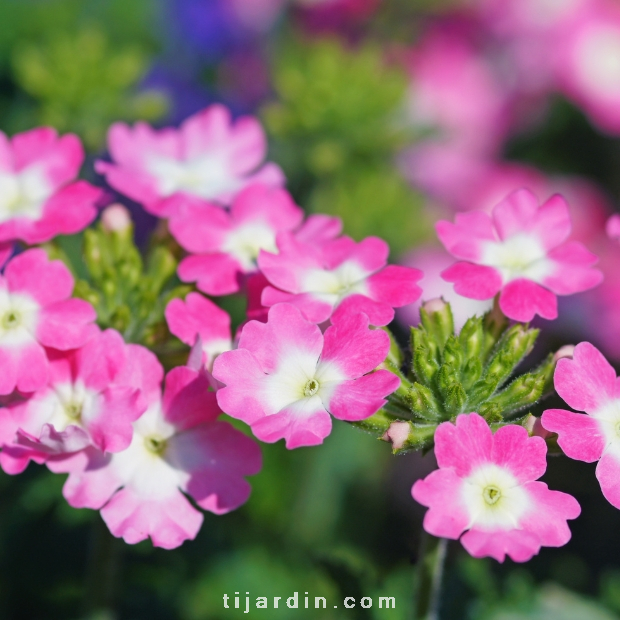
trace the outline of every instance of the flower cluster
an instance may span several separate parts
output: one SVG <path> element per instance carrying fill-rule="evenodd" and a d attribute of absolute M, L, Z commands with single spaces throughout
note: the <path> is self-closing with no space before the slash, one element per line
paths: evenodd
<path fill-rule="evenodd" d="M 0 161 L 3 217 L 0 227 L 3 267 L 0 283 L 0 395 L 0 466 L 11 475 L 22 472 L 31 461 L 68 475 L 62 492 L 72 507 L 97 509 L 113 534 L 132 544 L 150 537 L 155 546 L 174 548 L 197 535 L 204 517 L 198 508 L 220 515 L 239 507 L 251 494 L 246 478 L 261 470 L 261 452 L 251 435 L 265 443 L 284 439 L 288 449 L 320 444 L 331 433 L 332 417 L 372 432 L 398 452 L 434 447 L 439 469 L 413 486 L 413 498 L 429 508 L 423 525 L 432 535 L 459 539 L 472 555 L 526 561 L 543 547 L 564 545 L 571 536 L 566 522 L 581 512 L 576 500 L 538 481 L 546 466 L 545 432 L 556 432 L 567 456 L 600 461 L 597 473 L 606 498 L 620 508 L 616 378 L 608 362 L 588 343 L 547 356 L 538 367 L 519 375 L 515 369 L 532 350 L 539 331 L 523 324 L 538 315 L 551 320 L 557 316 L 556 297 L 586 290 L 601 281 L 595 258 L 579 241 L 567 241 L 572 226 L 565 199 L 557 195 L 542 204 L 525 188 L 510 194 L 491 213 L 470 212 L 436 226 L 440 239 L 458 262 L 441 273 L 458 295 L 488 302 L 470 308 L 485 315 L 461 317 L 456 328 L 450 305 L 420 288 L 421 270 L 388 264 L 389 246 L 376 236 L 356 241 L 343 234 L 340 219 L 320 214 L 306 216 L 285 188 L 282 171 L 265 161 L 266 143 L 262 128 L 253 117 L 235 119 L 219 104 L 188 118 L 178 129 L 116 124 L 109 131 L 109 160 L 95 164 L 110 186 L 165 221 L 145 261 L 133 243 L 129 213 L 119 204 L 106 208 L 97 227 L 84 231 L 84 261 L 89 277 L 75 284 L 68 259 L 54 242 L 13 252 L 14 241 L 35 245 L 85 228 L 95 218 L 102 191 L 82 181 L 71 182 L 83 157 L 78 140 L 43 128 L 5 140 Z M 411 331 L 411 352 L 403 352 L 387 327 L 397 310 L 421 299 L 420 324 Z M 557 392 L 572 406 L 588 415 L 549 409 L 538 422 L 527 411 L 553 389 L 553 371 Z M 215 297 L 241 294 L 247 299 L 246 319 L 236 326 Z M 224 413 L 248 425 L 245 433 L 219 417 Z"/>

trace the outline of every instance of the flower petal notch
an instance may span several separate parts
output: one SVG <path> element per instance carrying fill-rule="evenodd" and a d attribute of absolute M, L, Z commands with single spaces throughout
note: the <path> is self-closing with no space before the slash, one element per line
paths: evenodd
<path fill-rule="evenodd" d="M 96 204 L 103 192 L 85 181 L 75 181 L 85 156 L 78 136 L 70 134 L 59 137 L 54 128 L 40 127 L 16 135 L 10 139 L 0 131 L 0 242 L 20 240 L 30 244 L 43 243 L 60 234 L 68 235 L 79 232 L 91 223 L 97 215 Z"/>
<path fill-rule="evenodd" d="M 331 415 L 341 420 L 354 421 L 368 418 L 383 406 L 386 396 L 399 387 L 400 379 L 386 369 L 374 370 L 387 356 L 391 344 L 385 331 L 369 329 L 368 317 L 362 313 L 341 315 L 323 334 L 319 327 L 306 319 L 298 308 L 290 304 L 277 304 L 270 309 L 267 324 L 252 320 L 244 326 L 237 350 L 222 353 L 215 361 L 212 375 L 226 386 L 217 391 L 218 403 L 224 412 L 249 424 L 256 437 L 266 442 L 274 442 L 284 438 L 288 449 L 319 444 L 331 433 Z"/>
<path fill-rule="evenodd" d="M 556 391 L 570 407 L 582 413 L 559 409 L 549 409 L 544 412 L 541 421 L 546 430 L 558 434 L 558 444 L 568 457 L 587 462 L 598 461 L 596 472 L 604 497 L 614 506 L 620 509 L 620 396 L 616 374 L 613 368 L 598 349 L 588 342 L 582 342 L 575 347 L 572 358 L 565 357 L 558 361 L 554 377 Z"/>
<path fill-rule="evenodd" d="M 435 436 L 435 452 L 439 469 L 413 485 L 412 494 L 415 500 L 429 508 L 424 519 L 424 530 L 435 536 L 461 540 L 464 547 L 474 558 L 491 557 L 502 563 L 507 555 L 516 562 L 526 562 L 539 552 L 542 546 L 558 547 L 567 543 L 571 536 L 566 520 L 578 518 L 581 507 L 571 495 L 548 489 L 547 485 L 536 480 L 546 471 L 546 444 L 541 437 L 529 437 L 526 429 L 516 425 L 506 425 L 493 433 L 487 422 L 476 413 L 458 415 L 455 424 L 444 422 L 437 429 Z"/>
<path fill-rule="evenodd" d="M 447 250 L 460 261 L 442 272 L 442 278 L 455 284 L 455 291 L 460 295 L 474 299 L 490 299 L 499 293 L 499 306 L 506 316 L 519 322 L 529 322 L 537 315 L 547 319 L 557 319 L 557 295 L 568 295 L 590 289 L 602 281 L 602 273 L 592 267 L 597 261 L 597 257 L 591 253 L 579 242 L 567 240 L 572 228 L 567 204 L 560 195 L 555 195 L 539 206 L 537 198 L 528 190 L 520 189 L 510 194 L 493 209 L 491 216 L 481 211 L 457 214 L 454 222 L 440 221 L 436 226 L 438 236 Z"/>
<path fill-rule="evenodd" d="M 190 201 L 207 201 L 228 206 L 237 194 L 249 184 L 259 182 L 270 187 L 281 187 L 284 183 L 284 176 L 279 167 L 272 163 L 263 164 L 267 148 L 264 132 L 257 119 L 246 116 L 233 121 L 229 109 L 217 103 L 186 119 L 178 129 L 170 128 L 155 130 L 146 123 L 138 122 L 132 127 L 122 123 L 113 124 L 108 135 L 108 146 L 113 162 L 97 161 L 96 168 L 112 187 L 139 203 L 148 211 L 160 217 L 169 217 L 178 212 L 180 206 Z"/>

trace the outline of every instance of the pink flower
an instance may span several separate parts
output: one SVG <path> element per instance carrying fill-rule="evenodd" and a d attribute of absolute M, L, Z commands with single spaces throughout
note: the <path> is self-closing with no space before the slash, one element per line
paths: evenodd
<path fill-rule="evenodd" d="M 189 502 L 183 494 L 190 495 L 199 507 L 217 514 L 223 514 L 238 507 L 247 500 L 251 489 L 244 476 L 257 474 L 261 467 L 260 449 L 253 441 L 227 423 L 215 420 L 220 412 L 206 377 L 186 367 L 176 367 L 167 375 L 163 397 L 155 399 L 144 414 L 134 424 L 133 440 L 126 450 L 113 454 L 104 454 L 91 447 L 64 460 L 48 462 L 50 470 L 70 473 L 62 492 L 71 506 L 99 509 L 112 534 L 132 544 L 151 538 L 154 545 L 169 549 L 196 537 L 204 517 Z"/>
<path fill-rule="evenodd" d="M 240 192 L 233 201 L 230 211 L 226 211 L 217 206 L 206 203 L 191 203 L 184 206 L 170 221 L 170 230 L 181 246 L 193 254 L 181 261 L 178 271 L 180 279 L 187 282 L 196 281 L 199 289 L 211 295 L 223 295 L 237 292 L 243 283 L 243 276 L 257 271 L 256 260 L 261 249 L 276 251 L 276 235 L 283 231 L 292 231 L 301 224 L 303 213 L 285 190 L 269 187 L 259 184 L 253 184 Z"/>
<path fill-rule="evenodd" d="M 458 415 L 455 425 L 449 422 L 440 423 L 435 434 L 435 453 L 439 469 L 413 485 L 412 494 L 415 500 L 429 508 L 424 519 L 424 530 L 435 536 L 458 539 L 465 530 L 460 542 L 473 557 L 492 557 L 501 562 L 508 556 L 516 562 L 525 562 L 538 553 L 542 546 L 558 547 L 567 543 L 571 535 L 566 521 L 580 515 L 580 506 L 573 497 L 561 492 L 549 490 L 546 484 L 536 480 L 546 471 L 546 444 L 541 437 L 529 437 L 526 429 L 516 425 L 503 426 L 493 434 L 486 421 L 476 413 Z"/>
<path fill-rule="evenodd" d="M 554 380 L 556 390 L 569 406 L 586 414 L 558 409 L 545 410 L 542 417 L 542 424 L 545 429 L 558 434 L 558 443 L 566 455 L 571 458 L 587 462 L 598 461 L 596 472 L 604 497 L 614 506 L 620 509 L 620 395 L 615 371 L 598 349 L 586 341 L 575 346 L 572 359 L 564 358 L 559 360 L 555 371 Z"/>
<path fill-rule="evenodd" d="M 48 350 L 49 378 L 46 385 L 24 400 L 10 403 L 0 417 L 0 435 L 4 448 L 0 456 L 0 464 L 7 473 L 20 473 L 31 459 L 41 463 L 52 455 L 73 453 L 92 445 L 103 452 L 118 452 L 128 448 L 133 434 L 132 423 L 146 410 L 147 402 L 139 390 L 140 384 L 132 379 L 136 372 L 135 365 L 147 359 L 145 371 L 155 380 L 161 381 L 163 370 L 153 354 L 139 345 L 126 345 L 120 335 L 112 329 L 95 335 L 81 348 L 69 351 Z M 137 356 L 134 349 L 141 349 Z"/>
<path fill-rule="evenodd" d="M 205 297 L 198 293 L 189 293 L 184 301 L 180 299 L 172 299 L 166 307 L 165 314 L 170 332 L 190 347 L 194 346 L 199 338 L 202 351 L 202 364 L 210 371 L 216 357 L 221 353 L 232 349 L 233 344 L 231 334 L 230 315 Z"/>
<path fill-rule="evenodd" d="M 385 397 L 399 386 L 399 378 L 385 370 L 372 371 L 386 358 L 389 348 L 389 338 L 383 330 L 368 330 L 368 318 L 361 313 L 341 315 L 323 335 L 319 327 L 306 320 L 294 305 L 278 304 L 270 309 L 267 324 L 251 320 L 243 329 L 237 350 L 222 353 L 215 361 L 213 375 L 226 386 L 217 392 L 218 403 L 226 413 L 249 424 L 257 438 L 271 443 L 284 438 L 288 448 L 320 444 L 331 431 L 330 413 L 338 419 L 352 421 L 364 419 L 375 413 L 385 402 Z"/>
<path fill-rule="evenodd" d="M 555 319 L 557 315 L 557 295 L 568 295 L 594 287 L 602 281 L 602 273 L 591 267 L 598 259 L 580 243 L 575 241 L 564 243 L 571 231 L 571 223 L 567 204 L 560 195 L 553 196 L 541 206 L 530 191 L 522 189 L 512 193 L 494 208 L 491 216 L 481 211 L 457 214 L 455 224 L 445 221 L 438 222 L 436 226 L 439 238 L 450 253 L 461 260 L 441 273 L 444 279 L 455 284 L 455 290 L 458 294 L 475 299 L 490 299 L 499 293 L 500 308 L 507 317 L 524 322 L 532 320 L 536 314 L 547 319 Z"/>
<path fill-rule="evenodd" d="M 196 199 L 227 205 L 244 187 L 253 182 L 260 182 L 271 187 L 278 187 L 284 184 L 283 174 L 275 164 L 269 163 L 261 167 L 267 148 L 264 132 L 257 120 L 251 117 L 242 117 L 233 122 L 229 110 L 222 105 L 213 105 L 185 120 L 179 129 L 168 128 L 157 131 L 141 121 L 132 128 L 122 123 L 116 123 L 111 127 L 108 138 L 109 151 L 115 163 L 97 162 L 95 170 L 105 175 L 109 184 L 132 199 L 142 204 L 146 210 L 160 217 L 168 217 L 178 212 L 180 205 Z"/>
<path fill-rule="evenodd" d="M 43 249 L 31 249 L 12 259 L 5 267 L 4 275 L 0 277 L 0 368 L 0 394 L 9 394 L 16 388 L 22 392 L 33 392 L 45 386 L 49 376 L 48 361 L 44 347 L 66 350 L 82 346 L 93 334 L 96 315 L 94 308 L 87 302 L 79 299 L 70 299 L 74 284 L 73 278 L 66 266 L 59 260 L 50 261 Z"/>
<path fill-rule="evenodd" d="M 620 215 L 615 214 L 608 218 L 605 228 L 608 237 L 614 241 L 620 241 Z"/>
<path fill-rule="evenodd" d="M 271 306 L 280 302 L 287 302 L 298 306 L 308 320 L 317 323 L 327 321 L 334 312 L 345 313 L 350 309 L 363 312 L 369 317 L 371 324 L 379 326 L 386 325 L 394 318 L 394 307 L 403 306 L 416 300 L 422 292 L 416 283 L 423 275 L 419 270 L 395 265 L 386 266 L 389 250 L 388 245 L 379 238 L 369 237 L 357 243 L 348 237 L 341 237 L 318 245 L 300 241 L 290 234 L 280 234 L 277 241 L 279 255 L 261 251 L 258 258 L 258 266 L 272 286 L 266 287 L 262 295 L 262 305 Z"/>
<path fill-rule="evenodd" d="M 68 134 L 59 138 L 55 130 L 46 126 L 15 135 L 10 141 L 4 133 L 0 132 L 0 242 L 20 239 L 29 244 L 37 244 L 49 240 L 59 234 L 73 234 L 85 228 L 97 216 L 96 201 L 101 197 L 101 190 L 84 181 L 75 181 L 84 158 L 83 149 L 77 136 Z"/>

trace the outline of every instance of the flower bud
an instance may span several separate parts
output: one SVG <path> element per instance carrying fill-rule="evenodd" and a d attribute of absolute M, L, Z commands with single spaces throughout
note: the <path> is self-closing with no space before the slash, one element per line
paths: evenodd
<path fill-rule="evenodd" d="M 101 215 L 101 222 L 103 229 L 107 232 L 123 232 L 132 225 L 130 213 L 126 207 L 118 203 L 115 203 L 104 209 Z"/>
<path fill-rule="evenodd" d="M 551 434 L 551 433 L 542 427 L 541 418 L 530 414 L 523 423 L 530 436 L 538 436 L 544 439 Z"/>
<path fill-rule="evenodd" d="M 442 348 L 449 336 L 454 335 L 454 324 L 452 312 L 450 305 L 440 298 L 428 300 L 420 307 L 420 316 L 422 325 L 432 339 Z"/>
<path fill-rule="evenodd" d="M 575 347 L 575 345 L 564 345 L 555 353 L 553 357 L 553 361 L 556 362 L 563 358 L 567 358 L 572 359 Z"/>

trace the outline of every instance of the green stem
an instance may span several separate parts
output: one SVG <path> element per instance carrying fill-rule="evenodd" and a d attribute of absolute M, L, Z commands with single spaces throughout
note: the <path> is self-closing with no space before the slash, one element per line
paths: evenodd
<path fill-rule="evenodd" d="M 415 609 L 414 620 L 439 620 L 440 597 L 448 539 L 434 537 L 423 531 L 420 554 L 416 566 L 415 589 L 415 599 L 414 603 Z"/>

